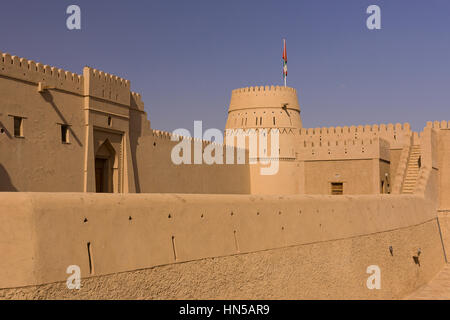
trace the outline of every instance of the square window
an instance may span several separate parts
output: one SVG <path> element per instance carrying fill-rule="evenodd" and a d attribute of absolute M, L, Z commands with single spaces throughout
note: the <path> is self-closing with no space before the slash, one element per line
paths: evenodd
<path fill-rule="evenodd" d="M 343 183 L 341 182 L 335 182 L 331 183 L 331 195 L 343 195 Z"/>
<path fill-rule="evenodd" d="M 23 118 L 21 117 L 14 116 L 14 136 L 17 137 L 23 137 Z"/>

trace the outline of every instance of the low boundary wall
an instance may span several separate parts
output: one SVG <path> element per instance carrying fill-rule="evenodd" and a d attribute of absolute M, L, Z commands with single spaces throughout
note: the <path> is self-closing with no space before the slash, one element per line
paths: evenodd
<path fill-rule="evenodd" d="M 338 196 L 282 196 L 135 194 L 124 195 L 20 193 L 1 193 L 0 201 L 0 299 L 17 298 L 87 298 L 91 299 L 136 298 L 214 299 L 218 298 L 239 299 L 360 298 L 401 298 L 427 282 L 444 266 L 445 259 L 434 205 L 423 198 L 412 195 Z M 65 271 L 69 265 L 80 265 L 83 280 L 81 290 L 68 290 L 65 283 L 68 276 Z M 369 290 L 365 284 L 369 275 L 366 271 L 369 265 L 378 265 L 381 271 L 381 290 Z"/>

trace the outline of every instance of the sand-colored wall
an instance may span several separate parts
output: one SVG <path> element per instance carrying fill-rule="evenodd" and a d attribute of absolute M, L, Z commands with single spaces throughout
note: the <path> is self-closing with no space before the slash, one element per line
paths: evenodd
<path fill-rule="evenodd" d="M 440 207 L 444 209 L 450 209 L 450 146 L 450 130 L 440 130 L 439 133 L 439 184 L 440 188 L 439 193 L 440 203 Z"/>
<path fill-rule="evenodd" d="M 331 194 L 331 182 L 343 182 L 344 194 L 374 194 L 379 193 L 378 182 L 375 187 L 374 177 L 378 179 L 379 174 L 374 176 L 374 171 L 379 169 L 376 162 L 371 159 L 363 159 L 359 160 L 348 160 L 344 161 L 340 160 L 322 161 L 306 161 L 304 174 L 306 194 Z"/>
<path fill-rule="evenodd" d="M 405 141 L 411 133 L 410 125 L 408 123 L 400 124 L 401 123 L 394 124 L 390 123 L 388 124 L 357 126 L 353 126 L 313 128 L 303 128 L 299 130 L 299 139 L 311 141 L 316 143 L 323 141 L 341 141 L 359 139 L 368 139 L 381 138 L 387 141 L 392 149 L 397 149 L 402 148 L 405 143 Z"/>
<path fill-rule="evenodd" d="M 393 187 L 394 181 L 399 169 L 399 164 L 401 160 L 401 157 L 403 149 L 391 149 L 390 152 L 390 169 L 391 187 Z"/>
<path fill-rule="evenodd" d="M 85 139 L 83 103 L 83 96 L 70 92 L 54 91 L 43 94 L 38 93 L 36 85 L 32 83 L 4 77 L 0 71 L 0 127 L 4 129 L 4 133 L 0 133 L 0 191 L 34 191 L 38 192 L 55 191 L 61 191 L 74 192 L 83 190 L 84 151 Z M 14 137 L 14 116 L 23 117 L 23 137 Z M 69 140 L 70 144 L 63 144 L 61 138 L 61 124 L 70 124 Z"/>
<path fill-rule="evenodd" d="M 195 164 L 195 144 L 198 143 L 201 157 L 204 152 L 208 152 L 208 147 L 209 143 L 191 139 L 188 140 L 191 147 L 191 151 L 190 164 L 174 164 L 171 158 L 173 148 L 182 141 L 172 141 L 172 135 L 167 133 L 152 130 L 149 134 L 141 136 L 138 140 L 138 145 L 136 153 L 136 162 L 138 170 L 138 176 L 139 192 L 144 193 L 193 193 L 226 194 L 250 194 L 250 185 L 248 161 L 243 164 L 237 164 L 237 152 L 234 148 L 228 151 L 233 153 L 235 158 L 234 164 L 226 164 L 226 159 L 227 149 L 223 145 L 215 144 L 222 152 L 221 163 L 206 164 L 204 159 L 202 159 L 202 164 Z"/>
<path fill-rule="evenodd" d="M 278 171 L 274 175 L 261 175 L 262 170 L 267 169 L 269 165 L 258 163 L 250 165 L 250 178 L 251 194 L 260 195 L 266 194 L 271 195 L 277 194 L 284 195 L 304 194 L 304 178 L 303 174 L 304 170 L 303 162 L 301 162 L 290 160 L 279 160 L 277 165 Z"/>
<path fill-rule="evenodd" d="M 448 263 L 450 260 L 450 210 L 439 210 L 438 215 L 440 230 L 443 241 L 446 257 Z"/>
<path fill-rule="evenodd" d="M 9 289 L 0 291 L 0 297 L 11 298 L 29 297 L 42 298 L 80 297 L 95 298 L 165 298 L 169 297 L 186 298 L 279 298 L 326 297 L 344 298 L 359 297 L 376 298 L 401 297 L 427 281 L 437 273 L 444 263 L 443 249 L 437 226 L 435 209 L 432 204 L 417 196 L 267 196 L 130 194 L 126 195 L 2 193 L 0 197 L 0 251 L 4 254 L 0 264 L 0 287 Z M 85 287 L 77 294 L 67 292 L 62 284 L 51 284 L 67 280 L 66 268 L 70 265 L 80 265 Z M 382 270 L 382 291 L 373 291 L 366 289 L 366 267 L 377 264 Z M 90 271 L 87 242 L 91 247 L 92 275 Z M 421 253 L 419 258 L 420 266 L 413 262 L 420 247 Z M 38 288 L 28 286 L 47 284 Z M 393 256 L 388 250 L 393 246 Z M 14 207 L 15 215 L 9 214 Z"/>

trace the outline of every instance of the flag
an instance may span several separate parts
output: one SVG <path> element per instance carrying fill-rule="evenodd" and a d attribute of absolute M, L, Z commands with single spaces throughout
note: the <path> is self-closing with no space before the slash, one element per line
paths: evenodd
<path fill-rule="evenodd" d="M 283 79 L 285 82 L 286 84 L 287 73 L 288 75 L 287 62 L 287 54 L 286 43 L 286 39 L 283 39 L 283 53 L 282 57 L 283 63 Z"/>

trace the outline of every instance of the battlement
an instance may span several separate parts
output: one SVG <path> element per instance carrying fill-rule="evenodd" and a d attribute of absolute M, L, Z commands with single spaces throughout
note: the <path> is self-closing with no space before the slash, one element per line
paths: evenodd
<path fill-rule="evenodd" d="M 348 138 L 323 140 L 318 142 L 307 139 L 298 141 L 296 151 L 297 149 L 297 158 L 300 160 L 330 160 L 353 159 L 371 159 L 378 158 L 389 161 L 390 159 L 390 145 L 388 141 L 378 137 L 372 138 Z"/>
<path fill-rule="evenodd" d="M 444 120 L 442 121 L 437 121 L 431 122 L 433 121 L 428 121 L 426 126 L 427 128 L 440 129 L 450 129 L 450 121 L 446 121 Z"/>
<path fill-rule="evenodd" d="M 259 86 L 240 88 L 231 91 L 233 95 L 246 94 L 250 94 L 255 93 L 255 94 L 263 92 L 268 94 L 272 94 L 289 93 L 297 93 L 296 89 L 289 87 L 279 86 L 275 86 L 271 85 L 273 86 Z"/>
<path fill-rule="evenodd" d="M 121 86 L 130 87 L 130 81 L 120 77 L 104 72 L 103 71 L 87 67 L 92 75 L 93 77 L 97 78 L 102 81 L 112 83 Z"/>
<path fill-rule="evenodd" d="M 143 102 L 141 94 L 135 92 L 131 92 L 131 101 L 130 106 L 134 108 L 138 109 L 142 111 L 144 111 L 144 102 Z"/>
<path fill-rule="evenodd" d="M 84 85 L 83 76 L 58 68 L 50 66 L 8 54 L 0 52 L 0 75 L 11 78 L 33 83 L 37 85 L 39 83 L 43 83 L 47 86 L 57 89 L 75 93 L 82 95 L 83 93 Z"/>
<path fill-rule="evenodd" d="M 153 130 L 152 128 L 152 136 L 164 140 L 170 140 L 174 141 L 187 140 L 191 142 L 197 143 L 201 143 L 203 146 L 210 145 L 208 144 L 223 146 L 223 144 L 220 144 L 213 142 L 205 140 L 192 137 L 184 136 L 164 131 L 158 130 Z"/>
<path fill-rule="evenodd" d="M 85 83 L 85 90 L 87 95 L 98 98 L 126 105 L 130 105 L 131 94 L 130 91 L 130 81 L 111 74 L 106 73 L 102 71 L 88 67 L 84 67 L 83 72 Z"/>
<path fill-rule="evenodd" d="M 372 125 L 346 126 L 342 127 L 338 126 L 337 127 L 307 128 L 303 128 L 299 130 L 299 135 L 326 135 L 342 134 L 367 133 L 376 133 L 393 132 L 410 131 L 410 123 L 399 124 L 401 123 L 394 124 L 390 123 L 388 124 Z"/>
<path fill-rule="evenodd" d="M 379 137 L 389 141 L 391 148 L 400 148 L 404 145 L 405 134 L 411 134 L 412 132 L 409 123 L 400 124 L 400 123 L 395 124 L 389 123 L 390 124 L 349 126 L 339 127 L 341 126 L 334 127 L 312 128 L 303 128 L 298 131 L 299 137 L 303 139 L 308 139 L 312 141 L 319 141 L 325 138 L 344 139 L 352 138 L 353 139 L 364 138 Z"/>
<path fill-rule="evenodd" d="M 130 91 L 130 81 L 120 77 L 92 68 L 86 66 L 83 70 L 83 76 L 75 73 L 22 58 L 5 53 L 0 52 L 0 75 L 10 78 L 28 82 L 37 85 L 42 84 L 44 88 L 55 89 L 86 96 L 87 95 L 97 98 L 133 107 L 144 111 L 144 105 L 141 95 Z"/>

